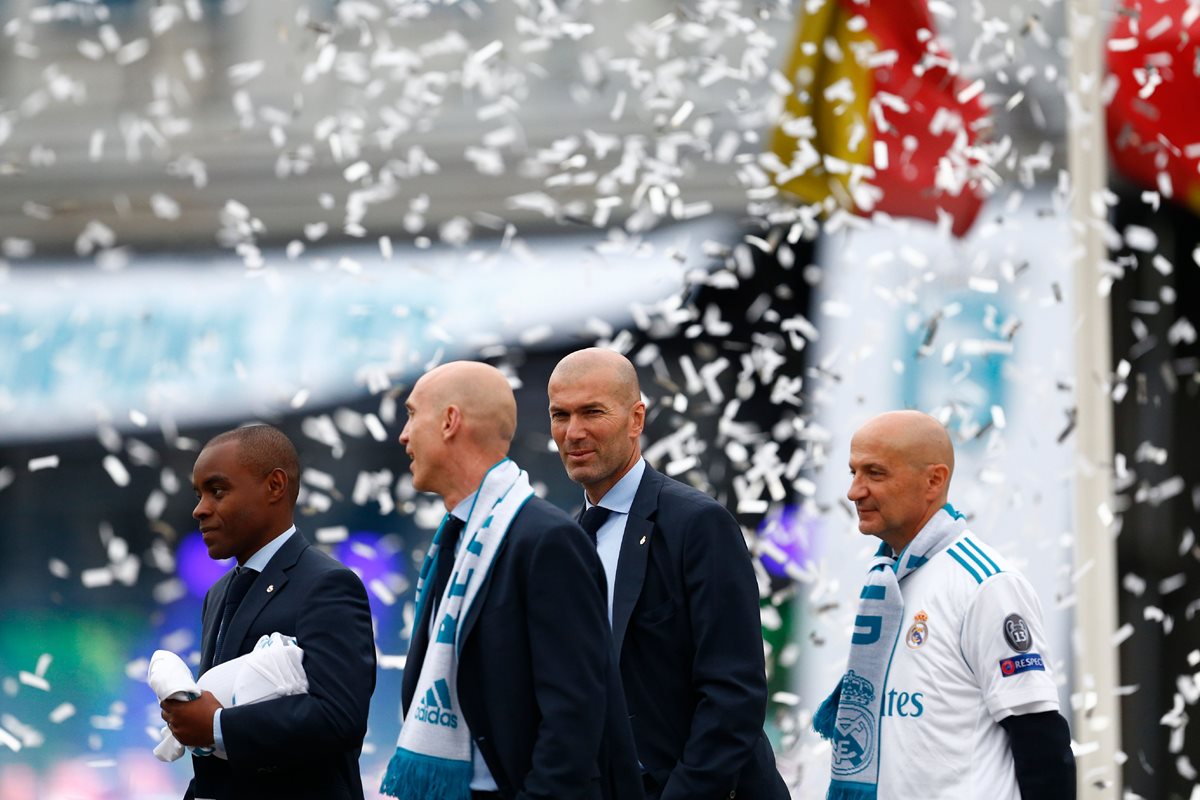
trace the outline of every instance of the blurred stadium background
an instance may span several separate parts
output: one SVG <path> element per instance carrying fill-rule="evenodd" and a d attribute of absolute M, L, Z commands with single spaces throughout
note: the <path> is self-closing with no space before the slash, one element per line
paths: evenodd
<path fill-rule="evenodd" d="M 569 509 L 579 498 L 554 454 L 545 416 L 545 379 L 561 354 L 596 343 L 617 347 L 638 363 L 650 408 L 646 455 L 661 469 L 713 492 L 739 516 L 758 562 L 773 694 L 768 724 L 796 798 L 822 797 L 829 753 L 807 724 L 844 664 L 855 592 L 868 551 L 844 499 L 849 433 L 873 412 L 908 406 L 938 414 L 954 433 L 960 457 L 952 498 L 980 534 L 1021 563 L 1040 593 L 1081 765 L 1082 797 L 1196 798 L 1197 738 L 1186 723 L 1200 696 L 1199 350 L 1193 325 L 1200 288 L 1196 25 L 1200 11 L 1182 2 L 764 0 L 495 0 L 272 0 L 0 0 L 0 800 L 180 797 L 191 766 L 153 760 L 158 711 L 144 678 L 148 655 L 161 646 L 195 658 L 202 594 L 227 565 L 209 562 L 191 520 L 190 466 L 206 437 L 250 419 L 277 423 L 297 441 L 303 462 L 300 529 L 362 575 L 371 595 L 382 667 L 361 768 L 373 788 L 399 731 L 399 685 L 412 609 L 412 577 L 441 513 L 435 500 L 413 493 L 398 436 L 405 391 L 426 366 L 454 358 L 482 358 L 506 370 L 517 389 L 521 417 L 514 454 L 550 499 Z M 1108 135 L 1088 152 L 1102 166 L 1106 146 L 1116 166 L 1087 217 L 1075 211 L 1069 141 L 1078 98 L 1070 61 L 1090 45 L 1112 58 L 1110 78 L 1090 82 L 1107 107 Z M 1109 367 L 1078 381 L 1079 305 L 1098 300 L 1111 318 Z M 1081 393 L 1104 395 L 1114 448 L 1099 464 L 1079 456 Z M 1082 529 L 1098 527 L 1117 564 L 1098 596 L 1081 590 L 1104 564 L 1076 552 Z M 888 42 L 924 42 L 935 28 L 947 55 L 910 64 Z M 1115 493 L 1084 520 L 1071 504 L 1080 485 L 1098 481 Z M 1107 249 L 1085 284 L 1072 267 L 1089 232 Z M 1117 616 L 1099 638 L 1080 619 L 1110 602 Z M 1091 661 L 1104 651 L 1120 665 L 1115 680 L 1095 683 Z M 813 144 L 816 162 L 792 157 Z"/>

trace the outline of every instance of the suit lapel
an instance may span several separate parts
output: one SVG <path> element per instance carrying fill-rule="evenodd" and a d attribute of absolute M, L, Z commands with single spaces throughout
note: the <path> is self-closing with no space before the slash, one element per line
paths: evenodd
<path fill-rule="evenodd" d="M 204 615 L 202 622 L 202 646 L 201 675 L 211 667 L 215 654 L 215 643 L 219 627 L 224 598 L 233 574 L 232 568 L 216 582 L 208 592 Z"/>
<path fill-rule="evenodd" d="M 432 597 L 420 607 L 422 613 L 414 619 L 402 679 L 402 713 L 407 713 L 416 689 L 416 684 L 428 645 L 428 635 L 432 610 L 436 602 Z"/>
<path fill-rule="evenodd" d="M 644 582 L 648 557 L 654 530 L 654 517 L 657 511 L 662 476 L 647 464 L 628 516 L 619 554 L 613 597 L 612 626 L 617 658 L 619 663 L 624 637 L 634 608 L 640 596 Z"/>
<path fill-rule="evenodd" d="M 238 648 L 250 629 L 253 622 L 270 601 L 278 596 L 288 580 L 287 572 L 294 566 L 300 555 L 310 545 L 298 530 L 290 537 L 273 557 L 255 580 L 230 621 L 225 637 L 224 652 L 242 654 L 229 648 Z"/>

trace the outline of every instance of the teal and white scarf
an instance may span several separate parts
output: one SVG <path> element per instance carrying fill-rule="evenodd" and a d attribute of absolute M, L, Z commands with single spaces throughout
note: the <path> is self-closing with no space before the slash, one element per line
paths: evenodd
<path fill-rule="evenodd" d="M 462 718 L 457 689 L 458 656 L 461 649 L 458 629 L 485 579 L 510 524 L 533 492 L 527 473 L 507 458 L 491 468 L 484 477 L 460 537 L 459 552 L 440 555 L 454 558 L 454 568 L 436 611 L 440 618 L 427 649 L 411 707 L 407 709 L 395 752 L 389 764 L 380 791 L 393 797 L 435 800 L 471 800 L 470 783 L 473 773 L 471 736 Z M 420 618 L 436 573 L 442 530 L 440 526 L 422 566 L 417 586 L 416 620 Z"/>
<path fill-rule="evenodd" d="M 814 730 L 832 743 L 831 781 L 826 800 L 875 800 L 880 766 L 881 711 L 891 655 L 899 637 L 904 615 L 901 581 L 950 544 L 965 531 L 964 517 L 947 503 L 929 521 L 906 548 L 897 557 L 886 544 L 882 544 L 873 561 L 861 592 L 846 674 L 818 710 L 813 721 Z"/>

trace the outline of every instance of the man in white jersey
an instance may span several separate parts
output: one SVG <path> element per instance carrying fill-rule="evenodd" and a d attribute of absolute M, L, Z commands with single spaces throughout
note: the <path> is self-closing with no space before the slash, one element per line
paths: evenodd
<path fill-rule="evenodd" d="M 856 505 L 860 531 L 883 540 L 861 592 L 847 671 L 838 687 L 817 713 L 813 726 L 832 743 L 832 779 L 828 798 L 1042 800 L 1070 800 L 1076 796 L 1074 763 L 1067 723 L 1060 713 L 1038 598 L 1027 580 L 966 526 L 963 518 L 947 501 L 954 460 L 952 443 L 940 422 L 914 410 L 878 415 L 857 431 L 851 442 L 849 499 Z"/>

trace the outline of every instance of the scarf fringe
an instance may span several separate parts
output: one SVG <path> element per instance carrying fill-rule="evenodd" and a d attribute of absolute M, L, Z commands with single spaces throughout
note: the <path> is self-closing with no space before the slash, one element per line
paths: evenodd
<path fill-rule="evenodd" d="M 840 680 L 835 688 L 822 703 L 814 715 L 812 722 L 813 730 L 825 740 L 832 741 L 835 733 L 835 726 L 842 687 Z"/>
<path fill-rule="evenodd" d="M 471 800 L 470 782 L 473 776 L 473 762 L 443 759 L 419 754 L 397 748 L 390 761 L 380 788 L 383 794 L 398 798 L 435 798 L 439 800 Z"/>
<path fill-rule="evenodd" d="M 867 784 L 842 781 L 834 779 L 831 783 L 825 800 L 877 800 L 877 787 L 873 784 Z"/>

